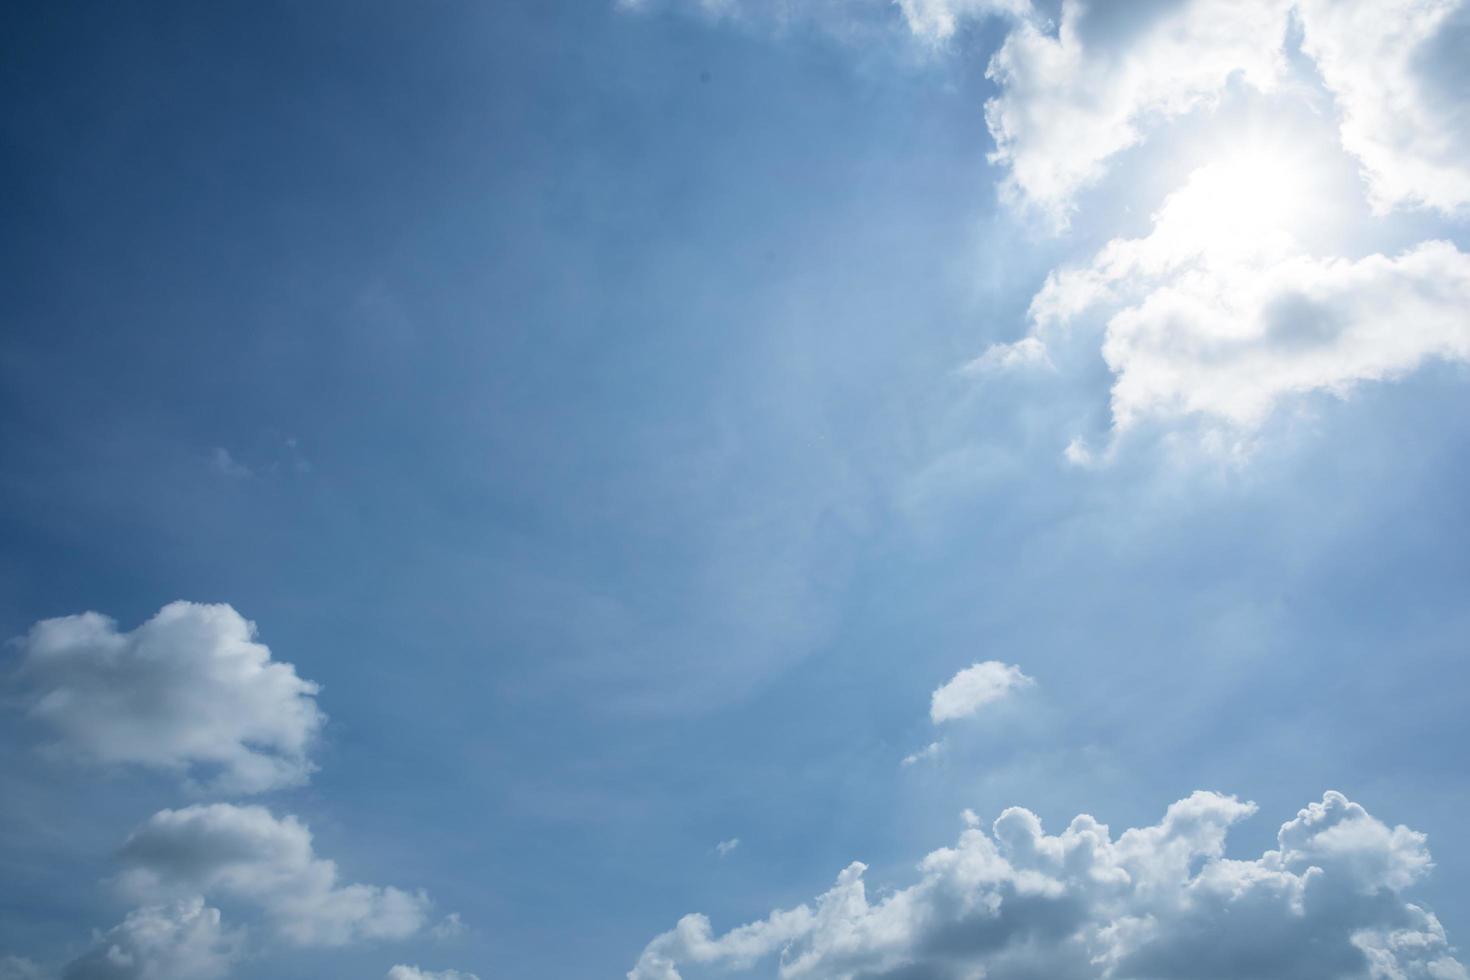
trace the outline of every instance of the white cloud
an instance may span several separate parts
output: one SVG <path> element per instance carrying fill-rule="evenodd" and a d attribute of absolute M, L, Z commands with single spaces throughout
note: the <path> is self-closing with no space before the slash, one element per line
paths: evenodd
<path fill-rule="evenodd" d="M 393 887 L 340 883 L 336 863 L 315 856 L 310 830 L 293 816 L 278 819 L 263 807 L 215 804 L 160 811 L 129 837 L 120 854 L 125 870 L 118 881 L 125 893 L 147 902 L 198 895 L 227 897 L 256 905 L 284 941 L 301 946 L 337 946 L 363 939 L 396 939 L 412 935 L 423 927 L 430 904 L 424 893 L 409 893 Z"/>
<path fill-rule="evenodd" d="M 389 970 L 386 976 L 386 980 L 479 980 L 476 975 L 453 970 L 439 971 L 425 971 L 416 966 L 402 965 L 396 965 Z"/>
<path fill-rule="evenodd" d="M 991 161 L 1010 168 L 1001 193 L 1013 203 L 1036 209 L 1058 227 L 1066 223 L 1076 193 L 1103 176 L 1105 160 L 1143 140 L 1145 125 L 1176 117 L 1215 101 L 1233 75 L 1262 90 L 1274 89 L 1286 68 L 1282 45 L 1291 0 L 1187 0 L 1157 15 L 1122 42 L 1106 44 L 1088 40 L 1081 30 L 1087 7 L 1075 0 L 1065 0 L 1055 34 L 1033 19 L 1021 19 L 991 60 L 987 74 L 1002 90 L 986 104 L 986 120 L 997 147 Z"/>
<path fill-rule="evenodd" d="M 943 739 L 932 742 L 924 747 L 904 757 L 901 762 L 902 766 L 906 767 L 937 758 L 944 753 L 945 743 Z"/>
<path fill-rule="evenodd" d="M 1086 265 L 1054 271 L 1030 306 L 1034 332 L 1054 335 L 1096 308 L 1107 316 L 1102 353 L 1115 378 L 1111 398 L 1115 430 L 1125 430 L 1144 419 L 1191 417 L 1245 431 L 1258 427 L 1287 396 L 1318 391 L 1344 396 L 1358 383 L 1402 377 L 1430 359 L 1468 360 L 1470 351 L 1470 257 L 1446 241 L 1429 241 L 1397 256 L 1371 255 L 1357 260 L 1316 258 L 1303 251 L 1290 232 L 1297 192 L 1262 172 L 1262 161 L 1239 160 L 1204 166 L 1163 203 L 1146 238 L 1113 240 Z"/>
<path fill-rule="evenodd" d="M 933 692 L 930 713 L 931 720 L 936 724 L 972 716 L 986 706 L 1002 700 L 1017 690 L 1034 685 L 1034 680 L 1026 675 L 1016 666 L 996 661 L 985 661 L 960 671 L 949 681 Z"/>
<path fill-rule="evenodd" d="M 430 933 L 435 939 L 445 940 L 454 938 L 463 935 L 468 930 L 459 913 L 455 912 L 447 915 L 430 929 Z"/>
<path fill-rule="evenodd" d="M 1055 31 L 1035 17 L 1021 17 L 992 60 L 988 74 L 1002 89 L 987 105 L 987 121 L 998 148 L 991 159 L 1011 170 L 1001 190 L 1012 202 L 1037 209 L 1057 226 L 1065 224 L 1077 193 L 1098 179 L 1113 156 L 1143 140 L 1151 128 L 1217 101 L 1233 77 L 1265 93 L 1277 89 L 1286 72 L 1284 46 L 1290 17 L 1295 12 L 1303 26 L 1302 46 L 1337 102 L 1342 145 L 1361 162 L 1371 199 L 1380 212 L 1396 206 L 1427 206 L 1454 213 L 1470 205 L 1470 118 L 1464 111 L 1464 51 L 1470 40 L 1470 11 L 1462 0 L 1185 0 L 1142 20 L 1143 27 L 1119 32 L 1086 31 L 1093 5 L 1065 0 Z M 914 2 L 918 9 L 934 7 L 938 14 L 908 18 L 915 32 L 946 35 L 967 4 Z"/>
<path fill-rule="evenodd" d="M 802 905 L 716 936 L 704 915 L 689 915 L 650 943 L 628 976 L 632 980 L 679 980 L 684 965 L 744 971 L 774 957 L 779 977 L 837 979 L 914 977 L 955 980 L 977 977 L 1119 978 L 1145 976 L 1161 980 L 1251 977 L 1260 980 L 1317 977 L 1395 978 L 1425 980 L 1465 976 L 1438 921 L 1430 912 L 1405 900 L 1400 892 L 1422 878 L 1431 867 L 1424 836 L 1402 827 L 1391 829 L 1339 794 L 1330 793 L 1281 827 L 1276 848 L 1251 861 L 1223 857 L 1228 829 L 1256 809 L 1231 797 L 1201 791 L 1171 806 L 1159 824 L 1126 831 L 1114 841 L 1105 825 L 1080 815 L 1059 835 L 1046 836 L 1036 815 L 1018 807 L 1003 812 L 988 835 L 969 820 L 956 845 L 932 852 L 919 864 L 919 881 L 870 903 L 860 862 L 850 865 L 814 906 Z"/>
<path fill-rule="evenodd" d="M 227 974 L 239 953 L 240 937 L 222 928 L 219 910 L 205 906 L 197 897 L 173 904 L 144 907 L 131 912 L 121 924 L 98 936 L 93 949 L 68 965 L 63 972 L 63 980 L 214 980 Z"/>
<path fill-rule="evenodd" d="M 1466 52 L 1470 45 L 1470 9 L 1460 0 L 1297 0 L 1303 27 L 1303 50 L 1314 59 L 1323 80 L 1337 100 L 1343 146 L 1360 160 L 1372 202 L 1380 212 L 1396 206 L 1427 206 L 1451 212 L 1470 206 L 1470 117 L 1464 109 Z"/>
<path fill-rule="evenodd" d="M 132 632 L 119 632 L 115 621 L 93 612 L 38 622 L 24 639 L 21 677 L 29 689 L 29 714 L 57 732 L 56 750 L 94 763 L 142 765 L 202 780 L 212 792 L 253 793 L 303 783 L 313 769 L 306 754 L 325 719 L 314 701 L 319 686 L 298 676 L 292 664 L 272 661 L 269 648 L 255 641 L 255 627 L 229 606 L 173 602 Z"/>
<path fill-rule="evenodd" d="M 969 362 L 961 368 L 962 373 L 974 375 L 985 375 L 1037 369 L 1054 369 L 1046 345 L 1037 337 L 1026 337 L 1014 342 L 992 344 L 978 357 Z"/>
<path fill-rule="evenodd" d="M 724 840 L 716 844 L 715 849 L 718 855 L 723 858 L 740 846 L 740 839 L 737 837 Z"/>

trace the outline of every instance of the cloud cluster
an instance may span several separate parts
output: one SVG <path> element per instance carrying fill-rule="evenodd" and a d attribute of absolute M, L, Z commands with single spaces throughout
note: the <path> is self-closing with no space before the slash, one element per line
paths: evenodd
<path fill-rule="evenodd" d="M 1165 122 L 1216 102 L 1233 81 L 1265 93 L 1277 89 L 1288 70 L 1284 54 L 1293 19 L 1301 28 L 1301 51 L 1311 59 L 1336 107 L 1343 147 L 1360 162 L 1373 204 L 1382 212 L 1399 205 L 1462 213 L 1470 200 L 1470 122 L 1462 108 L 1467 80 L 1462 52 L 1470 41 L 1470 12 L 1462 0 L 1194 0 L 1138 8 L 1122 30 L 1107 24 L 1109 11 L 1122 6 L 1064 1 L 1055 26 L 1024 5 L 1012 5 L 1015 25 L 990 63 L 988 75 L 1001 89 L 986 105 L 986 118 L 997 148 L 991 159 L 1009 170 L 1001 191 L 1013 203 L 1041 212 L 1057 227 L 1065 224 L 1078 192 L 1099 179 L 1110 160 Z M 949 36 L 959 18 L 999 12 L 995 4 L 915 0 L 902 5 L 912 30 L 930 37 Z"/>
<path fill-rule="evenodd" d="M 277 818 L 264 808 L 220 803 L 158 812 L 128 838 L 119 855 L 124 868 L 118 882 L 125 893 L 147 903 L 183 896 L 219 897 L 247 902 L 259 908 L 280 939 L 301 946 L 339 946 L 361 939 L 396 939 L 412 935 L 424 925 L 429 905 L 427 896 L 390 887 L 340 883 L 336 863 L 316 856 L 309 828 L 294 817 Z"/>
<path fill-rule="evenodd" d="M 298 676 L 293 665 L 272 660 L 270 649 L 256 641 L 255 626 L 229 606 L 173 602 L 132 632 L 120 632 L 113 620 L 93 612 L 38 622 L 22 641 L 21 679 L 27 686 L 30 715 L 56 732 L 55 750 L 93 763 L 143 766 L 178 773 L 217 793 L 256 793 L 303 783 L 313 769 L 307 755 L 325 719 L 314 700 L 319 686 Z"/>
<path fill-rule="evenodd" d="M 1286 66 L 1281 45 L 1268 42 L 1282 37 L 1289 0 L 1188 0 L 1171 6 L 1117 44 L 1091 43 L 1083 32 L 1088 7 L 1073 0 L 1066 0 L 1054 32 L 1036 17 L 1021 18 L 991 60 L 987 74 L 1001 89 L 986 105 L 986 121 L 996 145 L 991 161 L 1008 168 L 1001 195 L 1017 205 L 1037 210 L 1057 226 L 1065 225 L 1078 191 L 1102 177 L 1106 160 L 1142 140 L 1146 126 L 1179 116 L 1217 99 L 1234 76 L 1262 90 L 1274 89 Z"/>
<path fill-rule="evenodd" d="M 149 906 L 134 910 L 119 924 L 99 937 L 93 949 L 67 966 L 62 975 L 63 980 L 213 980 L 226 976 L 239 954 L 242 937 L 223 928 L 219 910 L 205 906 L 201 898 L 195 897 L 174 903 Z"/>
<path fill-rule="evenodd" d="M 868 899 L 862 863 L 851 864 L 813 905 L 775 911 L 765 919 L 716 936 L 704 915 L 691 914 L 647 945 L 628 980 L 679 980 L 681 966 L 743 971 L 775 958 L 779 977 L 868 980 L 1048 977 L 1054 980 L 1148 976 L 1157 980 L 1335 977 L 1462 980 L 1467 976 L 1434 915 L 1401 895 L 1432 868 L 1424 836 L 1400 826 L 1391 828 L 1333 791 L 1280 827 L 1277 847 L 1250 861 L 1224 857 L 1229 828 L 1255 811 L 1254 805 L 1215 793 L 1199 792 L 1169 807 L 1159 824 L 1127 830 L 1116 839 L 1091 816 L 1078 816 L 1060 835 L 1047 835 L 1034 813 L 1014 807 L 1001 814 L 987 835 L 967 813 L 967 826 L 955 846 L 934 851 L 919 864 L 919 881 L 874 902 Z"/>
<path fill-rule="evenodd" d="M 1030 0 L 894 0 L 910 33 L 933 44 L 949 40 L 964 21 L 1003 15 L 1012 24 L 987 73 L 1000 91 L 985 104 L 987 124 L 996 146 L 991 160 L 1008 170 L 1000 190 L 1011 203 L 1043 216 L 1053 227 L 1065 227 L 1079 191 L 1100 179 L 1113 157 L 1144 140 L 1150 131 L 1193 111 L 1214 105 L 1233 83 L 1273 93 L 1288 74 L 1286 51 L 1293 24 L 1300 27 L 1301 47 L 1335 104 L 1344 148 L 1359 160 L 1373 202 L 1380 210 L 1409 205 L 1462 213 L 1470 202 L 1470 117 L 1461 109 L 1467 81 L 1463 53 L 1470 40 L 1470 10 L 1463 0 L 1178 0 L 1166 3 L 1091 3 L 1063 0 L 1054 22 Z M 682 0 L 707 15 L 790 18 L 798 15 L 835 21 L 873 17 L 880 5 L 869 2 L 834 4 L 828 0 L 779 3 L 763 0 Z M 648 0 L 615 0 L 623 10 L 645 9 Z"/>
<path fill-rule="evenodd" d="M 1164 202 L 1147 237 L 1113 240 L 1086 265 L 1054 271 L 1030 305 L 1034 331 L 1054 337 L 1091 310 L 1102 310 L 1106 318 L 1102 354 L 1115 377 L 1111 398 L 1115 429 L 1122 431 L 1147 418 L 1194 417 L 1242 431 L 1258 427 L 1284 397 L 1317 391 L 1343 395 L 1357 383 L 1400 377 L 1430 359 L 1470 361 L 1470 257 L 1446 241 L 1425 242 L 1397 256 L 1372 255 L 1356 260 L 1316 258 L 1306 253 L 1280 223 L 1286 202 L 1270 196 L 1268 179 L 1246 163 L 1228 161 L 1202 168 Z"/>
<path fill-rule="evenodd" d="M 177 773 L 197 792 L 235 794 L 264 792 L 303 783 L 313 770 L 308 753 L 326 719 L 315 703 L 318 686 L 299 677 L 291 664 L 272 660 L 270 650 L 256 640 L 255 626 L 229 606 L 174 602 L 132 632 L 120 632 L 113 620 L 93 612 L 38 622 L 22 640 L 19 674 L 27 713 L 57 734 L 49 752 L 101 764 L 142 766 Z M 216 902 L 256 911 L 277 940 L 293 946 L 339 946 L 356 941 L 405 938 L 423 929 L 431 905 L 425 893 L 341 881 L 335 862 L 316 856 L 309 828 L 293 816 L 277 817 L 264 807 L 219 803 L 159 811 L 128 837 L 120 852 L 119 890 L 137 906 L 118 925 L 96 936 L 94 947 L 64 968 L 64 980 L 208 980 L 226 975 L 243 948 L 245 930 L 224 928 Z M 0 977 L 47 976 L 36 964 L 12 958 L 0 962 Z M 440 925 L 446 936 L 463 927 L 453 915 Z M 451 972 L 443 980 L 474 980 Z"/>

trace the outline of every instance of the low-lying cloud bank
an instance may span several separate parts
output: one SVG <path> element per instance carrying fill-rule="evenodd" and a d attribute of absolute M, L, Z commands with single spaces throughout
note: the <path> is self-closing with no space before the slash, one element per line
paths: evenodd
<path fill-rule="evenodd" d="M 861 863 L 850 864 L 813 906 L 801 905 L 717 936 L 704 915 L 690 914 L 648 944 L 628 980 L 681 980 L 681 967 L 738 972 L 775 963 L 779 977 L 833 980 L 993 980 L 1148 977 L 1157 980 L 1300 980 L 1331 977 L 1394 980 L 1466 980 L 1467 974 L 1434 914 L 1402 897 L 1433 868 L 1424 835 L 1400 826 L 1391 828 L 1339 793 L 1329 792 L 1280 828 L 1277 847 L 1250 861 L 1224 857 L 1228 828 L 1257 811 L 1253 804 L 1215 793 L 1198 792 L 1170 806 L 1158 825 L 1127 830 L 1115 840 L 1092 816 L 1078 816 L 1060 835 L 1046 835 L 1036 815 L 1017 807 L 1003 812 L 988 835 L 971 817 L 956 845 L 934 851 L 919 864 L 920 880 L 874 903 L 867 896 Z"/>

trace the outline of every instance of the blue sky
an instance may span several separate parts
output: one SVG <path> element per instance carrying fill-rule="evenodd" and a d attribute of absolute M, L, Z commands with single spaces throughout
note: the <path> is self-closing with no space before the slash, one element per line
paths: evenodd
<path fill-rule="evenodd" d="M 1043 4 L 961 1 L 545 3 L 22 5 L 3 14 L 0 439 L 0 748 L 0 980 L 593 977 L 759 976 L 955 980 L 962 977 L 1463 977 L 1470 908 L 1466 770 L 1470 435 L 1470 138 L 1461 50 L 1470 10 L 1458 2 Z M 1053 867 L 1087 835 L 1060 836 L 1078 813 L 1109 825 L 1108 843 Z M 1019 834 L 1015 806 L 1039 816 L 1047 838 Z"/>

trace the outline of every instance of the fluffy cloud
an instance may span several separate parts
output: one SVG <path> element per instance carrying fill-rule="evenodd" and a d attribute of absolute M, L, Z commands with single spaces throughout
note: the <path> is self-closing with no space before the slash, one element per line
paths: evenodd
<path fill-rule="evenodd" d="M 174 772 L 205 782 L 209 790 L 224 793 L 254 793 L 304 782 L 313 768 L 306 755 L 325 718 L 314 701 L 318 686 L 299 677 L 291 664 L 273 661 L 269 648 L 255 641 L 255 626 L 229 606 L 173 602 L 132 632 L 120 632 L 113 620 L 93 612 L 38 622 L 24 639 L 21 678 L 28 686 L 30 715 L 57 732 L 56 750 L 95 763 L 140 765 Z"/>
<path fill-rule="evenodd" d="M 1203 167 L 1163 203 L 1148 237 L 1112 240 L 1089 264 L 1054 272 L 1030 305 L 1034 331 L 1053 336 L 1094 308 L 1107 312 L 1102 354 L 1115 376 L 1111 399 L 1115 428 L 1123 431 L 1143 419 L 1191 416 L 1245 431 L 1259 426 L 1284 397 L 1318 390 L 1343 395 L 1360 382 L 1398 378 L 1430 359 L 1470 360 L 1470 257 L 1446 241 L 1429 241 L 1395 257 L 1372 255 L 1356 260 L 1315 258 L 1303 252 L 1288 229 L 1296 189 L 1282 187 L 1268 160 L 1241 159 Z"/>
<path fill-rule="evenodd" d="M 226 975 L 237 956 L 240 938 L 222 928 L 219 910 L 205 906 L 197 897 L 170 905 L 149 906 L 134 911 L 120 924 L 99 937 L 93 949 L 67 966 L 63 973 L 63 980 L 212 980 Z"/>
<path fill-rule="evenodd" d="M 930 717 L 935 724 L 972 716 L 986 706 L 1002 700 L 1017 690 L 1033 685 L 1035 680 L 1025 675 L 1017 666 L 987 660 L 960 671 L 949 681 L 933 692 L 931 700 Z"/>
<path fill-rule="evenodd" d="M 386 980 L 478 980 L 477 975 L 451 970 L 437 972 L 425 971 L 415 966 L 401 965 L 396 965 L 387 972 Z"/>
<path fill-rule="evenodd" d="M 1002 90 L 986 104 L 986 120 L 997 147 L 991 160 L 1010 168 L 1001 193 L 1013 202 L 1035 208 L 1059 225 L 1065 223 L 1076 193 L 1103 175 L 1105 160 L 1143 139 L 1144 124 L 1178 116 L 1214 101 L 1233 75 L 1262 90 L 1274 89 L 1286 68 L 1281 45 L 1290 0 L 1187 0 L 1155 15 L 1121 42 L 1089 41 L 1083 31 L 1088 7 L 1073 0 L 1065 0 L 1055 34 L 1032 17 L 1020 20 L 991 61 L 987 74 Z"/>
<path fill-rule="evenodd" d="M 1055 30 L 1035 16 L 1022 16 L 990 63 L 989 75 L 1002 89 L 987 105 L 987 120 L 997 148 L 992 160 L 1010 168 L 1002 191 L 1014 202 L 1036 208 L 1058 224 L 1064 224 L 1077 192 L 1100 177 L 1109 158 L 1141 141 L 1151 127 L 1215 101 L 1233 77 L 1261 91 L 1275 90 L 1286 72 L 1283 50 L 1291 15 L 1302 23 L 1302 45 L 1337 104 L 1343 147 L 1360 160 L 1373 203 L 1381 212 L 1396 206 L 1427 206 L 1454 213 L 1470 204 L 1470 120 L 1462 108 L 1466 81 L 1463 52 L 1470 41 L 1470 10 L 1462 0 L 1187 0 L 1130 19 L 1143 25 L 1119 31 L 1096 29 L 1110 7 L 1065 0 Z M 953 32 L 956 19 L 986 5 L 943 0 L 914 0 L 903 5 L 914 31 L 942 36 Z"/>
<path fill-rule="evenodd" d="M 129 837 L 120 854 L 125 869 L 118 881 L 125 893 L 147 902 L 202 895 L 241 900 L 258 906 L 283 941 L 302 946 L 337 946 L 361 939 L 395 939 L 412 935 L 423 926 L 430 905 L 426 896 L 389 887 L 340 883 L 336 863 L 315 856 L 310 830 L 293 816 L 278 819 L 263 807 L 215 804 L 160 811 Z"/>
<path fill-rule="evenodd" d="M 1461 0 L 1298 0 L 1303 27 L 1302 49 L 1314 59 L 1325 84 L 1337 100 L 1343 146 L 1360 160 L 1373 203 L 1381 212 L 1395 206 L 1424 206 L 1460 212 L 1470 204 L 1470 116 L 1463 110 L 1466 84 L 1465 53 L 1470 47 L 1470 8 Z"/>
<path fill-rule="evenodd" d="M 1276 848 L 1251 861 L 1223 857 L 1228 829 L 1256 809 L 1232 797 L 1200 792 L 1171 806 L 1157 825 L 1127 830 L 1114 841 L 1105 825 L 1080 815 L 1059 835 L 1046 835 L 1035 815 L 1023 809 L 1006 810 L 987 835 L 970 817 L 956 845 L 932 852 L 919 864 L 919 881 L 870 903 L 860 862 L 850 865 L 818 900 L 716 936 L 704 915 L 689 915 L 650 943 L 628 976 L 632 980 L 679 980 L 681 967 L 693 965 L 740 971 L 777 957 L 779 977 L 833 980 L 1012 978 L 1044 976 L 1056 980 L 1147 976 L 1159 980 L 1253 977 L 1262 980 L 1314 977 L 1448 980 L 1467 976 L 1434 915 L 1401 896 L 1432 867 L 1423 836 L 1402 827 L 1390 828 L 1341 795 L 1330 792 L 1281 827 Z"/>

